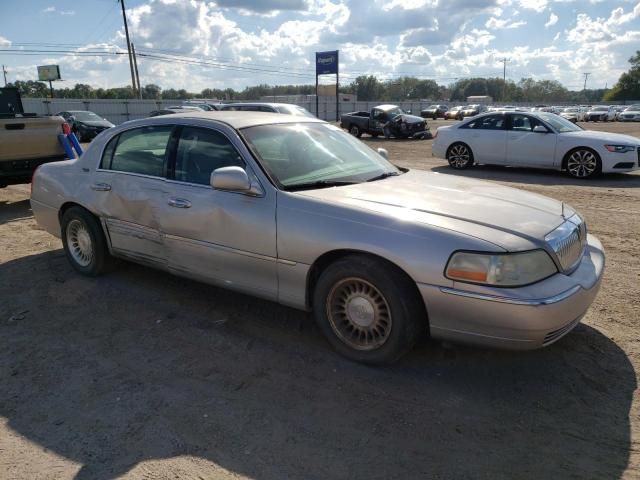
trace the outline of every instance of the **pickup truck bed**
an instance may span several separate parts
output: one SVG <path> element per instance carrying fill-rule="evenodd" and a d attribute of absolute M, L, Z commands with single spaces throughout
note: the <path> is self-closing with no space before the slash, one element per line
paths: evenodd
<path fill-rule="evenodd" d="M 0 89 L 0 188 L 10 184 L 29 183 L 33 172 L 38 166 L 44 163 L 66 159 L 65 150 L 59 142 L 58 137 L 63 131 L 64 118 L 56 116 L 38 116 L 34 114 L 23 114 L 20 96 L 14 88 Z"/>

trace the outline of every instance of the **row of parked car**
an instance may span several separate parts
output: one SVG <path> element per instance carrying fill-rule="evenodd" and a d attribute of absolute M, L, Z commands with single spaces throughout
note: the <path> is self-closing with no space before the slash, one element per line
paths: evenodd
<path fill-rule="evenodd" d="M 497 111 L 535 111 L 558 114 L 573 122 L 605 121 L 640 121 L 640 104 L 625 106 L 598 106 L 584 105 L 563 107 L 539 105 L 534 107 L 500 106 L 489 106 L 478 104 L 460 105 L 450 108 L 446 105 L 434 104 L 422 110 L 420 114 L 423 118 L 459 120 L 486 112 Z"/>

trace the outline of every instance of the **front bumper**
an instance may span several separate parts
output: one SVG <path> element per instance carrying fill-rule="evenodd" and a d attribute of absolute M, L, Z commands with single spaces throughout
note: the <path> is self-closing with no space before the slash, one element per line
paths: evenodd
<path fill-rule="evenodd" d="M 534 349 L 549 345 L 563 337 L 578 324 L 593 301 L 599 289 L 604 269 L 605 258 L 602 246 L 596 237 L 588 234 L 588 243 L 578 268 L 570 275 L 558 274 L 530 286 L 507 289 L 492 289 L 456 283 L 450 288 L 423 284 L 417 284 L 427 308 L 431 336 L 436 339 L 473 344 L 482 346 L 515 349 Z"/>

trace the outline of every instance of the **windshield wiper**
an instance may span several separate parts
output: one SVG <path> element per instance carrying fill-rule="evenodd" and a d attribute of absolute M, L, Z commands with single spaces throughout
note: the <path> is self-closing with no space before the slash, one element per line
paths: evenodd
<path fill-rule="evenodd" d="M 351 185 L 356 184 L 361 182 L 350 181 L 336 180 L 319 180 L 310 182 L 290 185 L 284 187 L 284 191 L 292 191 L 310 189 L 323 188 L 340 186 Z"/>
<path fill-rule="evenodd" d="M 400 175 L 400 172 L 385 172 L 381 174 L 371 178 L 365 181 L 370 182 L 375 181 L 387 178 L 392 176 L 396 176 Z"/>

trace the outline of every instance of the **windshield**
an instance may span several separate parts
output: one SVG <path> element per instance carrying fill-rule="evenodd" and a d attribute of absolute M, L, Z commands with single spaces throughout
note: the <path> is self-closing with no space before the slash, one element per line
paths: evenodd
<path fill-rule="evenodd" d="M 640 105 L 632 105 L 630 106 L 625 108 L 625 111 L 636 111 L 640 110 Z"/>
<path fill-rule="evenodd" d="M 557 132 L 561 133 L 579 131 L 583 130 L 582 128 L 562 117 L 554 114 L 548 113 L 540 113 L 539 117 L 553 127 Z"/>
<path fill-rule="evenodd" d="M 278 106 L 277 109 L 280 113 L 294 115 L 299 116 L 303 116 L 313 118 L 317 118 L 312 113 L 305 109 L 298 106 L 293 105 L 289 106 Z"/>
<path fill-rule="evenodd" d="M 88 111 L 82 111 L 78 112 L 74 112 L 73 115 L 77 121 L 103 121 L 103 118 L 100 117 L 96 114 L 92 112 Z"/>
<path fill-rule="evenodd" d="M 254 126 L 240 131 L 257 154 L 262 165 L 277 183 L 285 189 L 313 182 L 349 182 L 360 183 L 385 174 L 400 174 L 399 170 L 377 153 L 361 142 L 334 125 L 323 123 L 297 123 Z"/>
<path fill-rule="evenodd" d="M 570 113 L 572 112 L 576 112 L 579 110 L 576 108 L 566 108 L 565 107 L 564 112 Z"/>
<path fill-rule="evenodd" d="M 593 111 L 606 111 L 610 110 L 606 107 L 597 107 L 593 108 Z"/>
<path fill-rule="evenodd" d="M 398 115 L 404 114 L 405 113 L 400 107 L 396 107 L 386 111 L 386 114 L 387 112 L 389 118 L 392 118 Z"/>

